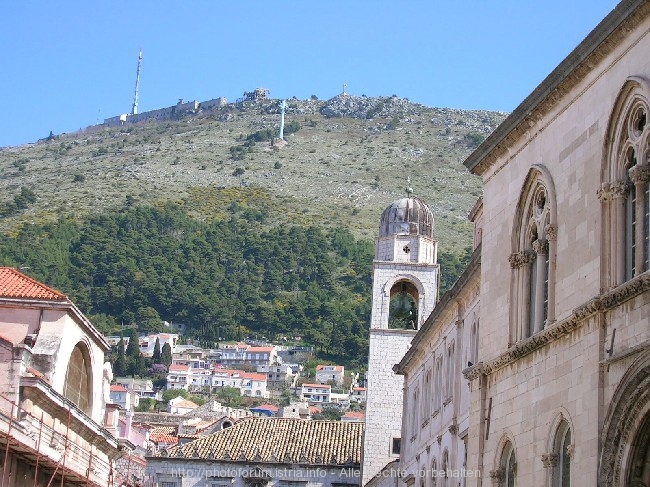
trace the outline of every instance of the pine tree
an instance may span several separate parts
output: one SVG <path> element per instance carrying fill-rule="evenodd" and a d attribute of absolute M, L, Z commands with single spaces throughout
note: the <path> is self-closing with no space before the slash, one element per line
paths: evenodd
<path fill-rule="evenodd" d="M 115 360 L 113 364 L 113 372 L 117 377 L 126 375 L 127 370 L 127 366 L 125 358 L 125 353 L 124 340 L 122 336 L 117 345 L 117 352 Z"/>
<path fill-rule="evenodd" d="M 126 356 L 134 358 L 140 356 L 139 345 L 139 339 L 136 328 L 132 328 L 130 333 L 129 342 L 126 349 Z"/>
<path fill-rule="evenodd" d="M 161 358 L 162 358 L 161 354 L 161 350 L 159 337 L 156 337 L 155 345 L 154 348 L 152 358 L 154 364 L 158 364 L 161 363 Z"/>
<path fill-rule="evenodd" d="M 161 359 L 163 364 L 167 366 L 169 366 L 172 362 L 172 352 L 171 347 L 169 343 L 165 343 L 162 349 Z"/>

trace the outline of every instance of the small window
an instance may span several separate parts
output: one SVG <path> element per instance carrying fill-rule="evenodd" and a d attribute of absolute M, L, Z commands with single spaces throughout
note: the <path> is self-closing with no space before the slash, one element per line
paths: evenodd
<path fill-rule="evenodd" d="M 399 455 L 401 450 L 401 438 L 393 438 L 392 441 L 391 450 L 391 454 L 395 455 Z"/>

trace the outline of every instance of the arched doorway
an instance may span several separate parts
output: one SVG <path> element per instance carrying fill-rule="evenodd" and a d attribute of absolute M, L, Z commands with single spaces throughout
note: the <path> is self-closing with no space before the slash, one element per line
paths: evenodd
<path fill-rule="evenodd" d="M 603 429 L 601 440 L 602 447 L 598 478 L 599 486 L 616 487 L 622 486 L 639 487 L 650 487 L 650 350 L 646 350 L 628 369 L 617 388 L 609 407 Z"/>

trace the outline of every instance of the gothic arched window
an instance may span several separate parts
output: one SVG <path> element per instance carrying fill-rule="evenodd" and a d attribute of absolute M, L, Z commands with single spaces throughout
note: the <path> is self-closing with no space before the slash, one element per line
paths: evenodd
<path fill-rule="evenodd" d="M 446 389 L 446 403 L 452 399 L 453 395 L 453 390 L 455 383 L 455 343 L 456 342 L 452 341 L 447 350 L 447 366 Z"/>
<path fill-rule="evenodd" d="M 650 151 L 650 129 L 648 122 L 650 87 L 646 81 L 639 78 L 630 78 L 625 84 L 619 95 L 610 118 L 606 140 L 601 178 L 602 182 L 598 195 L 603 205 L 603 232 L 605 236 L 605 251 L 603 255 L 605 273 L 603 277 L 605 288 L 612 288 L 644 272 L 649 269 L 650 241 L 649 181 L 650 177 L 648 162 Z"/>
<path fill-rule="evenodd" d="M 571 483 L 571 460 L 573 448 L 572 443 L 572 434 L 570 426 L 566 420 L 562 420 L 557 430 L 554 443 L 554 456 L 553 487 L 570 487 Z"/>
<path fill-rule="evenodd" d="M 554 185 L 549 172 L 544 166 L 534 165 L 529 172 L 523 187 L 517 207 L 513 228 L 512 245 L 513 253 L 508 257 L 512 270 L 511 293 L 510 328 L 509 345 L 543 330 L 546 324 L 554 321 L 554 290 L 557 222 L 556 222 Z"/>
<path fill-rule="evenodd" d="M 91 413 L 91 378 L 92 378 L 89 355 L 85 346 L 79 343 L 74 348 L 69 361 L 67 369 L 63 396 L 74 404 L 87 414 Z"/>
<path fill-rule="evenodd" d="M 423 423 L 427 423 L 431 415 L 432 399 L 432 392 L 433 394 L 432 385 L 432 369 L 427 369 L 425 376 L 425 380 L 424 387 L 425 395 L 423 403 L 423 412 L 422 417 Z"/>
<path fill-rule="evenodd" d="M 437 463 L 435 457 L 434 457 L 432 461 L 431 468 L 431 487 L 437 487 L 437 476 L 438 478 L 437 472 L 438 474 L 437 467 Z"/>
<path fill-rule="evenodd" d="M 508 439 L 503 446 L 499 460 L 499 468 L 495 471 L 491 472 L 491 476 L 496 480 L 496 484 L 500 487 L 515 487 L 516 471 L 516 459 L 514 447 Z"/>

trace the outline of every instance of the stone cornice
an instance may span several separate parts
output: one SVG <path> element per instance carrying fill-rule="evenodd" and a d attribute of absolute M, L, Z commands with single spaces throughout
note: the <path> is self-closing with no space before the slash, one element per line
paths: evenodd
<path fill-rule="evenodd" d="M 591 300 L 574 310 L 570 316 L 562 320 L 546 326 L 544 330 L 528 338 L 517 343 L 495 358 L 485 362 L 481 362 L 463 370 L 463 374 L 467 380 L 473 380 L 483 375 L 490 375 L 502 368 L 558 339 L 567 335 L 578 328 L 589 318 L 597 313 L 609 311 L 620 305 L 624 302 L 641 294 L 650 291 L 650 270 L 613 289 Z"/>
<path fill-rule="evenodd" d="M 511 114 L 463 163 L 472 173 L 482 175 L 500 157 L 556 106 L 567 93 L 590 73 L 599 62 L 620 46 L 621 42 L 644 18 L 650 8 L 645 0 L 623 0 L 544 80 Z"/>
<path fill-rule="evenodd" d="M 110 346 L 105 338 L 83 314 L 74 303 L 67 299 L 57 301 L 14 298 L 0 298 L 0 306 L 6 307 L 26 309 L 49 310 L 58 310 L 67 312 L 70 317 L 101 347 L 103 351 L 110 350 Z"/>

